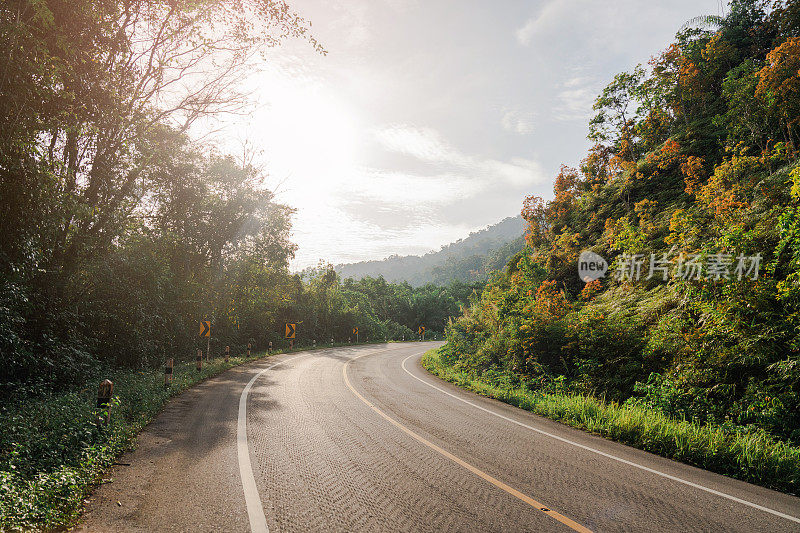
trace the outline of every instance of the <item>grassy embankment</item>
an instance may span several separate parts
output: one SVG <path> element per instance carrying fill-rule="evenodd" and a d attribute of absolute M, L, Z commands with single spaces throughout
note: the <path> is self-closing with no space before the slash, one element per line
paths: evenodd
<path fill-rule="evenodd" d="M 210 377 L 216 376 L 227 369 L 267 356 L 262 352 L 249 357 L 232 357 L 228 363 L 220 358 L 204 363 L 202 371 L 197 371 L 193 361 L 175 363 L 172 387 L 164 388 L 163 368 L 141 371 L 122 370 L 100 373 L 82 389 L 54 394 L 31 391 L 20 392 L 0 407 L 0 531 L 25 531 L 50 530 L 71 525 L 80 515 L 84 500 L 121 453 L 133 448 L 136 435 L 156 416 L 171 397 Z M 111 423 L 107 426 L 97 423 L 96 399 L 98 383 L 106 377 L 114 382 L 114 400 Z M 312 347 L 297 347 L 294 351 L 308 350 Z M 330 348 L 329 343 L 316 348 Z M 272 355 L 287 351 L 272 351 Z"/>
<path fill-rule="evenodd" d="M 764 433 L 729 430 L 714 425 L 701 425 L 668 417 L 660 413 L 637 407 L 604 402 L 591 396 L 581 395 L 557 394 L 511 386 L 500 376 L 488 376 L 472 375 L 448 365 L 436 349 L 428 352 L 422 357 L 422 364 L 429 372 L 470 391 L 501 401 L 577 428 L 663 456 L 746 481 L 792 494 L 800 494 L 800 449 L 775 440 Z"/>

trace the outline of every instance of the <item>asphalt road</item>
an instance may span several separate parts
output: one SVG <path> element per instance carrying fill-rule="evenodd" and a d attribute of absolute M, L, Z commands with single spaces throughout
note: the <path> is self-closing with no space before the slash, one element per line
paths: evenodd
<path fill-rule="evenodd" d="M 637 531 L 800 531 L 800 499 L 713 474 L 596 437 L 509 406 L 461 390 L 426 373 L 419 365 L 420 354 L 440 343 L 407 343 L 317 350 L 277 356 L 231 370 L 176 397 L 140 437 L 138 449 L 122 458 L 109 477 L 114 481 L 101 485 L 89 502 L 80 531 Z"/>

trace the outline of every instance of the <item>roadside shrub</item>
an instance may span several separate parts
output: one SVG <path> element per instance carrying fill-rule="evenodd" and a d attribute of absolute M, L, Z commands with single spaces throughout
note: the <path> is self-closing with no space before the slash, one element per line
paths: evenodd
<path fill-rule="evenodd" d="M 674 380 L 653 371 L 644 383 L 638 381 L 634 387 L 634 392 L 643 395 L 629 398 L 624 404 L 631 406 L 638 406 L 649 410 L 656 411 L 680 420 L 689 420 L 701 423 L 707 422 L 709 418 L 708 414 L 712 411 L 713 405 L 709 400 L 698 395 L 696 391 L 688 390 L 680 385 Z"/>
<path fill-rule="evenodd" d="M 431 373 L 467 389 L 584 430 L 654 453 L 739 479 L 792 494 L 800 493 L 800 448 L 778 440 L 758 428 L 746 428 L 729 423 L 719 424 L 703 424 L 670 416 L 656 409 L 649 408 L 646 402 L 621 405 L 615 402 L 607 402 L 587 394 L 565 391 L 551 392 L 543 388 L 531 390 L 526 384 L 514 385 L 514 380 L 491 373 L 487 375 L 472 374 L 447 364 L 439 355 L 438 350 L 431 350 L 422 357 L 422 364 Z M 673 386 L 661 377 L 652 376 L 651 382 L 654 392 L 649 398 L 655 406 L 660 405 L 660 394 L 673 390 Z"/>
<path fill-rule="evenodd" d="M 137 434 L 158 412 L 169 398 L 196 383 L 236 365 L 254 358 L 234 357 L 227 363 L 220 359 L 213 360 L 197 373 L 193 363 L 177 363 L 172 387 L 163 387 L 163 369 L 141 371 L 121 370 L 103 374 L 115 383 L 111 425 L 98 424 L 95 406 L 98 377 L 83 388 L 59 393 L 26 391 L 12 401 L 0 405 L 0 531 L 48 531 L 70 525 L 79 515 L 83 499 L 119 454 L 131 447 Z"/>

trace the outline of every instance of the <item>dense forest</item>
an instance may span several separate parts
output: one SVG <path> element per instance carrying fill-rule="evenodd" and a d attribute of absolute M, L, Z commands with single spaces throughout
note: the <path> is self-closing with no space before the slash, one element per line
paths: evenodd
<path fill-rule="evenodd" d="M 597 98 L 588 134 L 594 144 L 578 168 L 563 167 L 555 179 L 553 200 L 527 197 L 522 213 L 527 222 L 526 245 L 486 287 L 481 297 L 448 326 L 443 360 L 463 371 L 485 376 L 500 375 L 530 389 L 562 390 L 644 407 L 699 424 L 713 423 L 737 432 L 762 432 L 795 445 L 800 444 L 800 167 L 800 2 L 733 1 L 725 17 L 707 16 L 691 20 L 678 32 L 675 41 L 643 66 L 618 74 Z M 579 255 L 588 250 L 606 259 L 608 274 L 596 279 L 578 277 Z"/>
<path fill-rule="evenodd" d="M 292 209 L 275 201 L 265 172 L 253 163 L 252 149 L 228 155 L 192 135 L 194 123 L 212 116 L 246 109 L 246 96 L 235 89 L 244 72 L 286 38 L 299 38 L 321 53 L 326 52 L 309 32 L 308 24 L 280 2 L 182 3 L 53 1 L 45 2 L 5 1 L 0 8 L 0 72 L 0 356 L 4 362 L 0 377 L 0 393 L 79 385 L 100 367 L 146 368 L 161 365 L 166 357 L 189 358 L 202 344 L 198 338 L 198 320 L 213 321 L 212 352 L 253 342 L 258 348 L 283 339 L 283 322 L 298 322 L 298 342 L 346 340 L 359 325 L 362 339 L 407 338 L 421 325 L 438 332 L 475 289 L 462 283 L 444 287 L 389 285 L 382 278 L 343 282 L 330 267 L 317 268 L 304 280 L 288 270 L 296 247 L 290 240 Z"/>
<path fill-rule="evenodd" d="M 407 282 L 415 287 L 431 283 L 438 285 L 446 285 L 453 280 L 468 283 L 487 281 L 491 273 L 504 268 L 510 258 L 523 248 L 525 222 L 521 216 L 507 218 L 482 230 L 472 233 L 467 237 L 441 247 L 440 251 L 433 251 L 421 256 L 391 256 L 382 260 L 363 261 L 358 263 L 336 265 L 335 269 L 343 278 L 383 277 L 392 282 Z"/>

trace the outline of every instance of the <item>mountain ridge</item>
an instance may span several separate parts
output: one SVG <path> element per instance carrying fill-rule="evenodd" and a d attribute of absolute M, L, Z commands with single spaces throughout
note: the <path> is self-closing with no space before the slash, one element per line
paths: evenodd
<path fill-rule="evenodd" d="M 520 215 L 513 217 L 507 217 L 497 223 L 471 233 L 466 237 L 443 246 L 437 251 L 432 251 L 422 255 L 392 255 L 380 260 L 373 260 L 334 265 L 334 269 L 343 278 L 383 277 L 389 282 L 401 282 L 405 281 L 414 286 L 423 285 L 427 283 L 444 284 L 452 280 L 459 280 L 467 282 L 485 280 L 492 270 L 503 268 L 508 259 L 520 250 L 524 244 L 523 236 L 525 225 L 524 221 Z"/>

